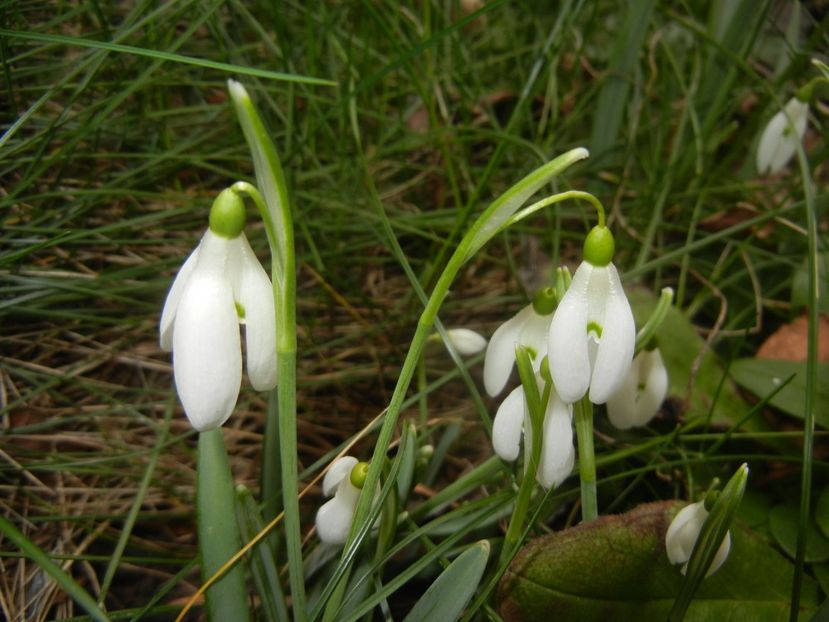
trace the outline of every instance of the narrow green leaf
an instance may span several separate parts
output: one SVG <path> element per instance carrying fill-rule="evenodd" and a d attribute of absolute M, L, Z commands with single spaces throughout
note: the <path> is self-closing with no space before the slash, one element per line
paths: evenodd
<path fill-rule="evenodd" d="M 416 448 L 416 440 L 417 434 L 413 424 L 409 424 L 408 433 L 405 440 L 405 444 L 401 443 L 401 450 L 402 454 L 400 472 L 397 480 L 398 490 L 398 498 L 401 505 L 404 506 L 408 498 L 413 481 L 417 455 Z"/>
<path fill-rule="evenodd" d="M 430 586 L 406 617 L 403 622 L 428 622 L 437 620 L 449 622 L 457 620 L 474 593 L 479 584 L 488 560 L 490 549 L 489 541 L 483 540 L 470 547 L 449 565 Z"/>
<path fill-rule="evenodd" d="M 270 622 L 277 622 L 290 619 L 275 559 L 274 550 L 275 534 L 271 533 L 255 546 L 250 554 L 250 566 L 255 586 L 259 596 L 264 619 Z M 239 527 L 243 541 L 250 541 L 266 526 L 249 488 L 239 484 L 236 489 L 237 500 L 236 509 Z"/>
<path fill-rule="evenodd" d="M 296 75 L 236 65 L 204 59 L 190 57 L 178 54 L 114 43 L 47 33 L 41 33 L 29 31 L 15 31 L 0 28 L 0 36 L 7 36 L 13 38 L 106 50 L 112 52 L 146 57 L 203 67 L 241 75 L 247 75 L 276 80 L 324 86 L 337 86 L 335 81 Z"/>
<path fill-rule="evenodd" d="M 527 200 L 552 179 L 577 162 L 590 156 L 588 151 L 582 147 L 578 147 L 559 156 L 530 173 L 497 198 L 481 215 L 475 222 L 463 240 L 469 242 L 464 254 L 464 261 L 468 260 L 500 230 L 502 226 Z"/>
<path fill-rule="evenodd" d="M 815 511 L 815 520 L 817 525 L 825 537 L 829 538 L 829 487 L 825 487 L 822 491 L 816 502 Z"/>
<path fill-rule="evenodd" d="M 619 132 L 625 112 L 631 85 L 635 83 L 634 71 L 639 60 L 655 0 L 637 0 L 628 4 L 628 13 L 625 23 L 620 29 L 611 56 L 613 60 L 599 94 L 590 141 L 590 149 L 598 159 L 597 163 L 602 161 L 618 139 Z"/>
<path fill-rule="evenodd" d="M 50 559 L 46 553 L 32 542 L 7 519 L 0 514 L 0 532 L 21 550 L 22 554 L 34 561 L 48 575 L 77 603 L 95 620 L 101 622 L 107 622 L 109 619 L 107 615 L 98 605 L 93 597 L 85 590 L 68 574 Z"/>

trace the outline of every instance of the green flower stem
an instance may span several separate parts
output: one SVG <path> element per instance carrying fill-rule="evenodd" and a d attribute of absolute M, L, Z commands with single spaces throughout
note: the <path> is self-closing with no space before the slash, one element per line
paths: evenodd
<path fill-rule="evenodd" d="M 596 483 L 596 469 L 593 439 L 593 411 L 592 404 L 586 396 L 574 405 L 574 412 L 575 426 L 578 442 L 578 458 L 581 492 L 582 514 L 583 523 L 593 520 L 598 517 Z"/>
<path fill-rule="evenodd" d="M 543 435 L 543 421 L 546 408 L 546 402 L 549 398 L 549 387 L 545 391 L 544 400 L 539 393 L 534 371 L 526 348 L 519 345 L 516 349 L 516 361 L 524 392 L 524 397 L 529 415 L 531 430 L 529 437 L 531 440 L 530 447 L 525 446 L 525 469 L 512 515 L 505 536 L 499 559 L 499 567 L 514 555 L 514 551 L 519 546 L 524 530 L 524 524 L 535 485 L 537 472 L 541 454 Z"/>
<path fill-rule="evenodd" d="M 456 248 L 440 276 L 420 317 L 378 436 L 365 485 L 370 490 L 375 489 L 379 481 L 381 464 L 390 444 L 404 400 L 426 341 L 431 333 L 440 307 L 461 267 L 469 259 L 494 236 L 524 202 L 554 177 L 589 155 L 585 148 L 577 148 L 563 154 L 532 172 L 504 193 L 489 206 L 475 222 Z M 372 498 L 368 495 L 360 495 L 350 533 L 340 563 L 350 565 L 355 556 L 354 551 L 362 543 L 356 539 L 357 533 L 369 514 Z M 343 592 L 338 589 L 327 604 L 323 620 L 334 621 L 340 603 L 336 595 Z M 342 575 L 341 584 L 348 581 L 348 571 Z"/>
<path fill-rule="evenodd" d="M 262 217 L 271 251 L 273 291 L 275 307 L 278 392 L 278 459 L 282 472 L 277 467 L 273 441 L 264 443 L 267 451 L 263 459 L 263 487 L 266 497 L 281 476 L 286 544 L 294 621 L 302 622 L 307 618 L 302 552 L 298 493 L 296 410 L 296 269 L 291 205 L 280 160 L 269 134 L 243 86 L 231 80 L 228 84 L 232 100 L 252 156 L 260 195 L 256 188 L 243 182 L 233 185 L 236 190 L 245 192 L 252 197 Z M 269 420 L 266 424 L 266 434 L 275 427 L 273 423 L 273 409 L 268 409 Z M 270 521 L 275 517 L 266 513 L 265 520 Z"/>
<path fill-rule="evenodd" d="M 234 509 L 235 498 L 233 482 L 223 437 L 223 431 L 220 427 L 200 433 L 198 447 L 197 500 L 199 548 L 201 555 L 201 566 L 202 580 L 206 581 L 241 549 L 241 539 Z M 237 565 L 230 570 L 214 585 L 206 591 L 206 606 L 208 619 L 214 622 L 229 620 L 244 622 L 250 619 L 243 566 Z"/>
<path fill-rule="evenodd" d="M 606 222 L 605 213 L 603 206 L 597 197 L 587 192 L 575 190 L 571 190 L 549 196 L 517 212 L 502 225 L 499 232 L 522 220 L 536 212 L 549 206 L 567 200 L 584 200 L 589 202 L 597 210 L 597 226 L 604 227 Z"/>
<path fill-rule="evenodd" d="M 419 415 L 418 420 L 420 429 L 425 432 L 428 420 L 428 399 L 427 390 L 428 384 L 426 372 L 425 360 L 422 354 L 418 360 L 417 379 L 417 388 L 419 395 L 418 403 Z"/>
<path fill-rule="evenodd" d="M 818 401 L 818 330 L 819 322 L 818 311 L 819 307 L 818 228 L 818 207 L 816 203 L 814 183 L 811 176 L 808 160 L 801 141 L 797 141 L 798 162 L 801 172 L 807 228 L 808 286 L 807 306 L 808 328 L 806 375 L 806 388 L 804 406 L 802 465 L 798 530 L 790 612 L 790 621 L 798 620 L 804 569 L 806 542 L 810 514 L 815 425 L 815 419 Z"/>

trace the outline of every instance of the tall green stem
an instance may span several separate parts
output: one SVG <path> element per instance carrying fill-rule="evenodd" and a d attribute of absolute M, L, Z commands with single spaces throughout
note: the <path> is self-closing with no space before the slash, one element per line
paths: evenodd
<path fill-rule="evenodd" d="M 580 479 L 582 514 L 583 523 L 593 520 L 598 516 L 597 502 L 595 455 L 593 441 L 593 406 L 586 396 L 574 405 L 574 412 L 575 426 L 578 442 L 578 459 Z"/>
<path fill-rule="evenodd" d="M 241 547 L 241 539 L 234 509 L 235 499 L 234 488 L 221 428 L 216 428 L 199 434 L 198 456 L 197 495 L 198 528 L 202 578 L 205 581 L 214 575 Z M 242 622 L 249 620 L 248 602 L 244 579 L 244 570 L 240 564 L 230 570 L 213 586 L 206 592 L 206 606 L 208 618 L 212 622 L 231 620 Z"/>
<path fill-rule="evenodd" d="M 808 296 L 807 312 L 808 318 L 807 364 L 806 369 L 806 387 L 804 405 L 804 432 L 798 529 L 790 611 L 790 620 L 797 620 L 800 613 L 799 608 L 806 549 L 806 541 L 810 517 L 815 421 L 817 407 L 818 379 L 817 367 L 818 363 L 819 292 L 818 243 L 818 214 L 815 198 L 815 193 L 808 162 L 802 144 L 798 140 L 797 147 L 798 160 L 801 170 L 806 212 L 807 232 Z"/>
<path fill-rule="evenodd" d="M 259 193 L 256 188 L 244 182 L 236 183 L 233 188 L 251 196 L 256 204 L 264 224 L 271 252 L 273 291 L 275 305 L 277 374 L 278 382 L 278 413 L 269 407 L 269 418 L 278 417 L 280 474 L 276 473 L 274 456 L 266 456 L 263 462 L 263 482 L 272 487 L 281 476 L 285 520 L 285 535 L 294 618 L 295 622 L 302 622 L 307 618 L 302 554 L 298 491 L 296 413 L 296 273 L 292 212 L 281 163 L 270 136 L 244 87 L 239 82 L 229 81 L 229 91 L 253 159 Z M 266 439 L 265 446 L 269 452 L 274 452 L 274 443 Z M 274 429 L 273 420 L 266 424 L 266 432 Z M 266 515 L 264 520 L 271 520 L 274 516 Z M 264 493 L 267 497 L 272 492 L 265 489 Z"/>

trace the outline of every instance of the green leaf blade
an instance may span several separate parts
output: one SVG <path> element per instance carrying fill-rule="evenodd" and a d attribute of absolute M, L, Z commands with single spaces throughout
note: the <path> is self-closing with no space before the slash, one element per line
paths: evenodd
<path fill-rule="evenodd" d="M 457 620 L 472 597 L 479 584 L 488 560 L 490 549 L 489 542 L 484 540 L 477 543 L 469 548 L 450 564 L 437 578 L 418 601 L 403 622 L 426 622 L 434 620 L 449 621 Z"/>

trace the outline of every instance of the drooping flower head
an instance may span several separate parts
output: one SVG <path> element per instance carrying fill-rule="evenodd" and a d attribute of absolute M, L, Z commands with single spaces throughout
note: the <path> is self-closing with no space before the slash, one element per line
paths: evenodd
<path fill-rule="evenodd" d="M 762 132 L 757 151 L 756 164 L 759 174 L 775 174 L 781 171 L 797 151 L 797 147 L 806 132 L 809 109 L 808 103 L 795 96 L 786 103 L 783 110 L 777 112 L 770 120 Z"/>
<path fill-rule="evenodd" d="M 668 529 L 665 536 L 666 551 L 671 564 L 683 564 L 681 571 L 683 575 L 687 572 L 688 562 L 703 525 L 708 514 L 703 501 L 687 505 L 675 516 Z M 716 572 L 725 561 L 729 553 L 731 545 L 730 532 L 727 532 L 721 543 L 711 564 L 706 573 L 706 578 Z"/>
<path fill-rule="evenodd" d="M 188 418 L 195 429 L 205 431 L 222 425 L 230 415 L 236 403 L 241 383 L 242 367 L 240 324 L 246 325 L 246 358 L 248 377 L 256 390 L 270 390 L 276 385 L 275 325 L 274 304 L 271 282 L 252 250 L 243 232 L 245 217 L 243 200 L 229 188 L 219 194 L 210 211 L 210 226 L 175 278 L 164 305 L 160 323 L 160 345 L 166 351 L 172 350 L 176 388 Z"/>
<path fill-rule="evenodd" d="M 331 544 L 342 544 L 346 542 L 369 465 L 350 456 L 345 456 L 333 462 L 323 481 L 323 494 L 327 497 L 333 494 L 334 497 L 321 506 L 318 511 L 316 517 L 317 534 L 323 542 Z"/>
<path fill-rule="evenodd" d="M 549 331 L 548 353 L 552 378 L 559 395 L 566 403 L 578 402 L 589 390 L 589 400 L 596 404 L 604 404 L 623 380 L 632 361 L 636 336 L 634 318 L 617 271 L 612 262 L 614 243 L 612 235 L 606 226 L 596 226 L 588 234 L 584 247 L 584 260 L 576 271 L 571 283 L 553 315 Z"/>
<path fill-rule="evenodd" d="M 536 476 L 537 481 L 546 489 L 557 487 L 569 476 L 573 469 L 575 458 L 572 424 L 572 405 L 562 401 L 552 388 L 544 416 L 542 435 L 541 455 Z M 525 452 L 529 452 L 532 445 L 532 429 L 523 386 L 519 386 L 508 394 L 499 407 L 493 422 L 492 439 L 494 452 L 504 460 L 511 462 L 518 458 L 522 433 L 524 437 Z M 542 382 L 540 375 L 535 382 Z"/>
<path fill-rule="evenodd" d="M 518 344 L 531 349 L 534 369 L 538 371 L 541 362 L 547 354 L 547 336 L 555 307 L 555 290 L 549 287 L 537 291 L 532 303 L 526 306 L 496 330 L 489 342 L 484 359 L 484 385 L 487 392 L 491 397 L 498 395 L 506 386 L 515 361 L 515 349 Z"/>
<path fill-rule="evenodd" d="M 659 349 L 643 350 L 635 356 L 628 372 L 619 386 L 607 401 L 607 410 L 610 421 L 615 427 L 622 430 L 645 425 L 655 416 L 667 396 L 669 381 L 668 374 Z"/>

